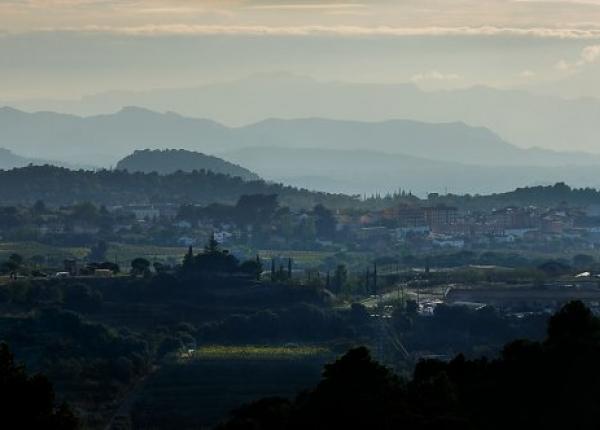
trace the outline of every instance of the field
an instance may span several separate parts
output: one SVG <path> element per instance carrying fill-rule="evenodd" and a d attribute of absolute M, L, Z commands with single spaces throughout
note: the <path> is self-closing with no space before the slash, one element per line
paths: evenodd
<path fill-rule="evenodd" d="M 38 256 L 49 257 L 53 259 L 80 258 L 84 257 L 89 251 L 89 249 L 81 247 L 57 247 L 43 244 L 36 242 L 0 242 L 0 260 L 6 259 L 10 254 L 15 253 L 22 255 L 25 258 L 30 258 L 34 256 Z"/>
<path fill-rule="evenodd" d="M 107 255 L 108 260 L 117 262 L 125 267 L 128 266 L 130 261 L 138 257 L 143 257 L 151 261 L 172 262 L 180 262 L 187 249 L 179 247 L 165 247 L 149 245 L 131 245 L 115 243 L 110 243 L 108 248 Z M 61 262 L 63 259 L 71 258 L 83 259 L 89 252 L 89 248 L 83 247 L 64 247 L 47 245 L 36 242 L 0 242 L 0 261 L 5 260 L 10 254 L 15 253 L 22 255 L 26 259 L 35 256 L 41 256 L 51 261 Z"/>
<path fill-rule="evenodd" d="M 233 346 L 211 345 L 209 346 L 203 346 L 191 352 L 185 352 L 181 354 L 179 358 L 184 361 L 215 359 L 222 360 L 295 360 L 321 356 L 330 353 L 329 349 L 317 346 L 296 345 L 274 346 L 259 346 L 251 345 Z"/>
<path fill-rule="evenodd" d="M 259 256 L 263 259 L 269 260 L 272 258 L 280 257 L 285 259 L 292 258 L 295 263 L 305 267 L 312 267 L 320 264 L 328 257 L 332 256 L 335 253 L 324 251 L 306 251 L 284 250 L 259 250 Z"/>
<path fill-rule="evenodd" d="M 300 391 L 315 385 L 319 381 L 322 366 L 333 358 L 329 350 L 316 346 L 213 346 L 202 347 L 191 354 L 182 356 L 164 365 L 146 384 L 133 410 L 133 422 L 135 428 L 147 428 L 153 425 L 157 427 L 185 429 L 192 428 L 209 428 L 227 416 L 230 411 L 246 403 L 260 398 L 274 396 L 293 397 Z"/>

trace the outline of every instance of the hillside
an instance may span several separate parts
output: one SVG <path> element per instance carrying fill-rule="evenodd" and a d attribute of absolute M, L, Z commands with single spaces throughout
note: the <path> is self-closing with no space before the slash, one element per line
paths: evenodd
<path fill-rule="evenodd" d="M 179 172 L 168 175 L 162 175 L 103 170 L 97 171 L 75 170 L 50 166 L 30 166 L 0 172 L 0 199 L 4 205 L 31 204 L 41 199 L 48 205 L 65 205 L 87 201 L 103 205 L 160 204 L 164 203 L 208 205 L 214 203 L 235 203 L 241 195 L 258 194 L 278 194 L 280 203 L 293 208 L 311 208 L 319 202 L 332 207 L 348 207 L 356 204 L 356 200 L 349 196 L 312 192 L 278 184 L 273 184 L 262 181 L 246 181 L 226 175 L 203 171 L 197 171 L 190 173 Z"/>
<path fill-rule="evenodd" d="M 9 169 L 17 167 L 22 167 L 27 165 L 33 162 L 34 160 L 19 156 L 10 151 L 6 149 L 0 148 L 0 169 Z"/>
<path fill-rule="evenodd" d="M 247 169 L 219 158 L 192 151 L 180 150 L 139 150 L 117 162 L 116 170 L 126 170 L 130 172 L 139 172 L 148 173 L 155 172 L 163 175 L 174 173 L 178 171 L 188 172 L 204 170 L 240 178 L 247 181 L 260 180 L 259 176 Z"/>

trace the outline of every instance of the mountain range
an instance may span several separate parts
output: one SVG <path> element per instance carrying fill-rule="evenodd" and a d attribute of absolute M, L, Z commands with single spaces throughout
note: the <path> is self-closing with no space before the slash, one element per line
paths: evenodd
<path fill-rule="evenodd" d="M 245 125 L 276 117 L 288 119 L 315 117 L 359 121 L 382 121 L 399 118 L 430 122 L 463 122 L 469 125 L 489 128 L 505 140 L 519 147 L 599 152 L 598 139 L 600 132 L 600 100 L 594 98 L 566 99 L 520 90 L 506 90 L 480 86 L 453 90 L 425 91 L 413 84 L 380 84 L 319 81 L 306 77 L 281 73 L 254 76 L 234 81 L 201 85 L 193 88 L 160 89 L 145 91 L 114 91 L 84 97 L 78 100 L 37 100 L 23 101 L 10 105 L 27 110 L 51 110 L 82 115 L 94 115 L 118 110 L 123 106 L 134 105 L 158 111 L 174 111 L 187 116 L 210 119 L 233 126 Z"/>
<path fill-rule="evenodd" d="M 410 120 L 392 120 L 376 122 L 348 121 L 314 118 L 288 120 L 270 119 L 241 127 L 228 127 L 211 120 L 190 118 L 172 112 L 160 113 L 137 107 L 126 107 L 115 113 L 85 117 L 48 112 L 28 113 L 10 108 L 0 108 L 0 147 L 17 150 L 23 154 L 106 167 L 116 166 L 134 171 L 169 173 L 176 170 L 206 169 L 251 179 L 258 175 L 264 179 L 310 189 L 353 194 L 396 191 L 400 188 L 422 194 L 429 192 L 484 193 L 499 192 L 521 186 L 546 184 L 563 181 L 574 186 L 600 186 L 597 169 L 600 164 L 600 155 L 575 152 L 562 152 L 540 149 L 524 149 L 508 143 L 489 129 L 469 126 L 463 123 L 428 123 Z M 120 159 L 139 149 L 160 149 L 173 148 L 202 152 L 198 155 L 185 152 L 139 152 L 119 163 Z M 215 155 L 227 161 L 208 158 L 206 154 Z M 226 161 L 238 164 L 235 168 Z"/>
<path fill-rule="evenodd" d="M 9 150 L 4 148 L 0 148 L 0 170 L 5 170 L 33 165 L 52 165 L 61 167 L 78 168 L 83 167 L 55 160 L 48 160 L 35 158 L 31 158 L 18 155 Z"/>
<path fill-rule="evenodd" d="M 571 164 L 583 165 L 600 164 L 600 156 L 574 152 L 560 152 L 538 149 L 522 149 L 506 142 L 489 129 L 469 126 L 463 123 L 430 123 L 408 120 L 391 120 L 379 122 L 348 121 L 314 118 L 288 120 L 269 119 L 243 127 L 228 127 L 211 120 L 186 117 L 172 112 L 160 113 L 137 107 L 126 107 L 115 113 L 86 117 L 48 112 L 29 113 L 6 107 L 0 109 L 0 146 L 20 153 L 59 159 L 75 163 L 86 163 L 107 167 L 137 149 L 155 149 L 178 148 L 213 154 L 246 147 L 269 146 L 280 148 L 312 148 L 346 150 L 366 149 L 426 158 L 440 161 L 482 165 L 498 165 L 555 166 Z"/>
<path fill-rule="evenodd" d="M 579 187 L 599 187 L 598 166 L 496 166 L 488 166 L 439 161 L 419 157 L 362 150 L 331 150 L 327 149 L 256 147 L 237 150 L 222 154 L 227 160 L 242 163 L 265 179 L 310 189 L 322 190 L 335 193 L 365 194 L 393 192 L 402 189 L 422 197 L 431 192 L 484 194 L 502 192 L 523 186 L 548 185 L 560 181 Z"/>

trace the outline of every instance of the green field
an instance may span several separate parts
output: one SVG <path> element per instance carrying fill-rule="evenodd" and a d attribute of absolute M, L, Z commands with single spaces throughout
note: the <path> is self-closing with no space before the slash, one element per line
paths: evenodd
<path fill-rule="evenodd" d="M 200 348 L 189 356 L 170 361 L 162 366 L 160 370 L 147 381 L 133 409 L 133 422 L 135 428 L 170 428 L 187 429 L 210 428 L 227 416 L 229 412 L 245 403 L 265 397 L 278 396 L 293 398 L 299 391 L 312 387 L 319 381 L 324 363 L 332 360 L 333 356 L 328 349 L 315 346 L 218 346 L 214 345 Z"/>
<path fill-rule="evenodd" d="M 107 259 L 111 261 L 116 261 L 122 265 L 127 266 L 131 260 L 138 257 L 142 257 L 153 261 L 159 261 L 163 262 L 172 261 L 180 262 L 187 249 L 180 247 L 165 247 L 149 245 L 132 245 L 116 243 L 110 243 L 108 248 Z M 22 255 L 26 259 L 35 256 L 42 256 L 54 261 L 61 261 L 67 258 L 72 258 L 83 259 L 89 252 L 89 248 L 83 247 L 64 247 L 47 245 L 36 242 L 0 242 L 0 261 L 6 259 L 10 254 L 15 253 Z"/>
<path fill-rule="evenodd" d="M 321 251 L 307 251 L 285 250 L 259 250 L 259 256 L 263 259 L 269 260 L 272 258 L 280 257 L 285 259 L 292 258 L 294 263 L 309 267 L 320 265 L 327 258 L 335 254 L 333 252 Z"/>
<path fill-rule="evenodd" d="M 288 360 L 301 359 L 324 355 L 330 353 L 329 349 L 324 347 L 303 345 L 269 346 L 243 345 L 238 346 L 210 345 L 201 347 L 191 352 L 182 352 L 179 357 L 181 361 L 204 360 L 212 360 L 216 359 L 221 360 Z"/>
<path fill-rule="evenodd" d="M 77 247 L 57 247 L 43 244 L 36 242 L 0 242 L 0 260 L 6 259 L 10 254 L 15 253 L 22 255 L 25 258 L 30 258 L 34 256 L 48 256 L 54 258 L 82 258 L 89 252 L 89 248 Z"/>

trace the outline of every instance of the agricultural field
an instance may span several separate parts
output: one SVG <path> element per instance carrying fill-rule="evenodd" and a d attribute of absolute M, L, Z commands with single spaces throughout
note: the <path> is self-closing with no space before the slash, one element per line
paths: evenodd
<path fill-rule="evenodd" d="M 292 258 L 295 264 L 305 267 L 313 267 L 323 263 L 326 258 L 334 255 L 334 252 L 322 251 L 307 251 L 285 250 L 260 250 L 259 255 L 261 259 L 269 260 L 273 258 Z"/>
<path fill-rule="evenodd" d="M 164 364 L 158 372 L 149 379 L 133 409 L 133 423 L 136 428 L 148 428 L 153 425 L 159 428 L 209 428 L 225 418 L 229 412 L 245 403 L 261 398 L 274 396 L 293 397 L 300 391 L 314 386 L 320 379 L 322 366 L 333 359 L 333 355 L 328 349 L 315 346 L 213 346 L 202 347 L 188 355 L 181 356 Z"/>
<path fill-rule="evenodd" d="M 106 256 L 109 261 L 115 261 L 124 267 L 128 266 L 130 261 L 138 257 L 145 258 L 152 261 L 159 261 L 165 263 L 179 263 L 187 249 L 179 247 L 164 247 L 148 245 L 132 245 L 116 243 L 109 243 L 108 250 Z M 84 259 L 91 250 L 86 247 L 64 247 L 47 245 L 36 242 L 0 242 L 0 261 L 7 259 L 10 254 L 16 253 L 21 255 L 26 259 L 39 256 L 53 262 L 61 262 L 65 259 L 71 258 Z"/>
<path fill-rule="evenodd" d="M 134 245 L 115 243 L 110 243 L 107 254 L 108 259 L 111 261 L 117 260 L 121 264 L 129 263 L 132 260 L 139 257 L 145 258 L 153 262 L 158 261 L 165 263 L 175 264 L 181 262 L 186 251 L 187 253 L 187 248 L 183 247 L 169 247 L 149 245 Z"/>
<path fill-rule="evenodd" d="M 0 261 L 7 259 L 10 254 L 17 253 L 27 259 L 37 256 L 46 257 L 53 260 L 60 260 L 68 258 L 83 258 L 89 252 L 89 248 L 79 247 L 59 247 L 47 245 L 36 242 L 0 242 Z"/>
<path fill-rule="evenodd" d="M 244 345 L 240 346 L 216 345 L 203 346 L 195 350 L 181 353 L 179 359 L 184 362 L 196 360 L 249 360 L 295 360 L 308 358 L 330 354 L 330 350 L 324 347 L 305 345 L 297 345 L 293 344 L 282 346 L 266 346 Z"/>

